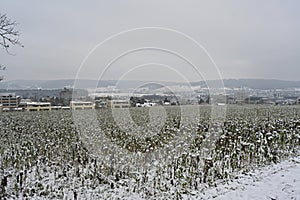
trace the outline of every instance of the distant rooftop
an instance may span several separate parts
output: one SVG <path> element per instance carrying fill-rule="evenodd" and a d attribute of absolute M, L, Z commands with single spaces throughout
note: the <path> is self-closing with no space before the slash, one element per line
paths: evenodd
<path fill-rule="evenodd" d="M 0 96 L 10 96 L 15 97 L 15 93 L 0 93 Z"/>

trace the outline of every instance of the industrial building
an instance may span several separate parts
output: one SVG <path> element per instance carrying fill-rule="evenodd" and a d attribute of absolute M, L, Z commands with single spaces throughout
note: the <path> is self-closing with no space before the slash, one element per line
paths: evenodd
<path fill-rule="evenodd" d="M 64 87 L 64 88 L 59 94 L 59 98 L 61 102 L 61 104 L 65 106 L 69 106 L 70 102 L 73 100 L 86 99 L 87 95 L 88 97 L 88 92 L 86 90 L 80 89 L 75 89 L 68 87 Z"/>
<path fill-rule="evenodd" d="M 94 109 L 95 107 L 94 103 L 89 101 L 71 101 L 70 104 L 70 108 L 73 110 L 81 110 L 90 109 Z"/>
<path fill-rule="evenodd" d="M 13 110 L 17 108 L 18 108 L 20 101 L 20 97 L 15 95 L 15 93 L 0 93 L 0 102 L 2 109 L 0 110 L 4 111 L 8 111 Z"/>
<path fill-rule="evenodd" d="M 129 108 L 131 106 L 130 101 L 126 100 L 109 100 L 107 103 L 107 107 L 110 108 Z"/>
<path fill-rule="evenodd" d="M 42 111 L 46 110 L 48 111 L 52 110 L 51 103 L 49 102 L 29 102 L 25 103 L 28 105 L 25 108 L 26 111 Z"/>

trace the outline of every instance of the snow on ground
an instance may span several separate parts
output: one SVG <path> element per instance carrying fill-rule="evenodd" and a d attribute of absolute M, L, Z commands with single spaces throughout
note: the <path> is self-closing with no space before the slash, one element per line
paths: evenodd
<path fill-rule="evenodd" d="M 300 200 L 300 156 L 298 156 L 274 165 L 261 168 L 261 169 L 250 172 L 246 175 L 241 174 L 232 182 L 222 185 L 215 188 L 210 188 L 205 190 L 201 193 L 191 198 L 190 196 L 186 199 L 207 199 L 228 200 L 226 199 L 234 200 L 238 200 L 242 199 L 245 200 L 249 199 L 254 200 L 279 200 L 296 199 Z"/>

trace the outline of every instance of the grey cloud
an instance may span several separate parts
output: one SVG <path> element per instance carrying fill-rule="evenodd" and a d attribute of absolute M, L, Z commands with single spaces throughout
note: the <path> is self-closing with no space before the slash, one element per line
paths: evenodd
<path fill-rule="evenodd" d="M 300 3 L 296 1 L 222 1 L 184 1 L 180 2 L 170 1 L 155 2 L 135 0 L 129 1 L 53 1 L 43 2 L 31 0 L 27 1 L 7 0 L 2 3 L 1 11 L 20 23 L 19 27 L 22 34 L 21 39 L 26 48 L 12 48 L 16 56 L 9 56 L 4 51 L 0 52 L 1 64 L 6 65 L 8 69 L 5 73 L 6 79 L 53 79 L 74 78 L 80 64 L 89 51 L 97 44 L 111 35 L 127 29 L 146 26 L 156 26 L 172 28 L 183 32 L 191 36 L 205 47 L 217 63 L 224 78 L 274 78 L 290 80 L 299 80 L 300 70 L 299 66 L 300 60 L 298 54 L 300 47 L 299 37 L 300 33 L 300 14 L 297 9 Z M 126 41 L 121 44 L 130 46 L 130 41 Z M 95 58 L 95 63 L 100 62 L 101 58 Z M 149 34 L 149 40 L 156 40 Z"/>

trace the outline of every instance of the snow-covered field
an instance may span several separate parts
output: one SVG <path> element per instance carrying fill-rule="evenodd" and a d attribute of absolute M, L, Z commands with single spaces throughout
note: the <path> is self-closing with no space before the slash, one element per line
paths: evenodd
<path fill-rule="evenodd" d="M 219 186 L 215 188 L 209 188 L 204 192 L 206 193 L 198 194 L 191 199 L 215 199 L 226 200 L 224 199 L 244 200 L 248 199 L 255 200 L 273 199 L 274 200 L 300 199 L 300 156 L 289 159 L 280 163 L 269 166 L 264 167 L 261 169 L 250 172 L 247 174 L 239 174 L 236 180 Z M 188 197 L 190 199 L 192 198 Z"/>
<path fill-rule="evenodd" d="M 299 150 L 300 142 L 300 107 L 263 107 L 259 108 L 247 107 L 232 107 L 227 111 L 225 121 L 219 118 L 210 122 L 210 107 L 201 107 L 200 113 L 196 112 L 196 106 L 186 107 L 190 111 L 188 117 L 176 107 L 165 108 L 166 114 L 165 123 L 160 127 L 161 119 L 164 115 L 158 110 L 155 114 L 155 120 L 150 120 L 149 112 L 146 108 L 129 110 L 133 120 L 130 124 L 123 115 L 126 111 L 119 109 L 116 118 L 112 110 L 84 111 L 79 111 L 77 117 L 73 119 L 71 111 L 8 113 L 1 113 L 0 119 L 0 199 L 144 199 L 296 199 L 300 199 L 299 190 L 300 154 Z"/>
<path fill-rule="evenodd" d="M 237 175 L 235 180 L 226 183 L 220 184 L 216 187 L 207 188 L 204 190 L 191 192 L 195 195 L 182 195 L 183 199 L 206 200 L 206 199 L 223 200 L 285 200 L 289 199 L 294 200 L 300 199 L 300 156 L 296 157 L 290 158 L 279 163 L 268 166 L 255 170 L 251 171 L 247 173 L 241 173 Z M 125 195 L 127 199 L 131 199 L 129 200 L 138 199 L 136 200 L 143 199 L 139 195 L 133 193 Z M 127 193 L 122 190 L 117 190 L 115 194 L 114 198 L 124 198 L 124 193 Z"/>

